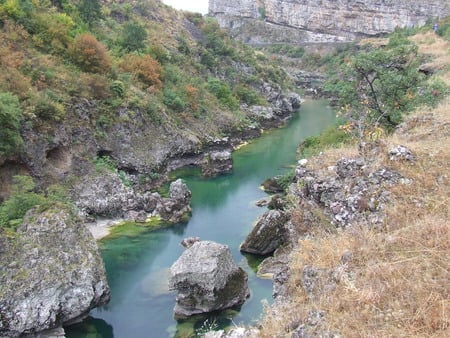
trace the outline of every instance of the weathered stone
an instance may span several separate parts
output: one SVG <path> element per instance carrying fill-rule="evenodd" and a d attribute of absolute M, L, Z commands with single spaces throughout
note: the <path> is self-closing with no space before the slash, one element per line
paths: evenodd
<path fill-rule="evenodd" d="M 226 149 L 221 151 L 213 151 L 205 155 L 202 164 L 201 162 L 201 167 L 203 176 L 208 177 L 213 177 L 222 174 L 228 173 L 232 171 L 233 167 L 233 163 L 231 154 L 231 150 Z"/>
<path fill-rule="evenodd" d="M 63 207 L 56 207 L 40 212 L 37 208 L 28 212 L 17 232 L 17 237 L 9 238 L 7 250 L 0 252 L 2 265 L 0 276 L 0 336 L 16 337 L 22 334 L 31 334 L 60 326 L 65 323 L 83 317 L 93 308 L 109 302 L 109 289 L 102 260 L 98 252 L 96 242 L 85 226 L 74 222 L 69 212 Z"/>
<path fill-rule="evenodd" d="M 175 318 L 181 318 L 190 316 L 196 314 L 205 313 L 228 308 L 242 304 L 249 295 L 249 290 L 247 284 L 247 274 L 235 264 L 228 246 L 209 241 L 201 241 L 193 244 L 190 248 L 186 249 L 180 257 L 171 267 L 171 276 L 169 280 L 169 288 L 178 291 L 174 312 Z"/>
<path fill-rule="evenodd" d="M 424 25 L 429 18 L 444 17 L 450 13 L 450 7 L 446 0 L 434 0 L 426 2 L 415 0 L 383 1 L 367 0 L 360 1 L 352 0 L 341 2 L 328 0 L 319 2 L 315 1 L 285 0 L 265 0 L 261 1 L 243 0 L 209 0 L 209 14 L 217 18 L 220 25 L 231 31 L 233 36 L 250 43 L 285 42 L 295 43 L 304 42 L 315 42 L 350 41 L 361 35 L 368 35 L 372 36 L 392 32 L 398 27 L 410 27 Z M 253 31 L 246 28 L 253 25 Z"/>
<path fill-rule="evenodd" d="M 390 149 L 389 152 L 390 160 L 393 161 L 403 160 L 408 161 L 412 163 L 414 163 L 416 159 L 416 157 L 407 147 L 400 145 Z"/>
<path fill-rule="evenodd" d="M 180 179 L 179 179 L 171 183 L 169 190 L 169 198 L 164 198 L 160 200 L 154 212 L 164 220 L 171 223 L 177 223 L 181 222 L 186 221 L 186 217 L 190 214 L 191 210 L 190 204 L 191 193 L 188 188 L 186 184 Z"/>
<path fill-rule="evenodd" d="M 287 241 L 287 237 L 285 225 L 289 218 L 287 214 L 279 210 L 269 210 L 260 218 L 250 233 L 240 247 L 240 251 L 261 255 L 267 255 L 273 252 L 281 245 Z"/>
<path fill-rule="evenodd" d="M 186 248 L 190 248 L 193 244 L 200 241 L 200 237 L 188 237 L 183 239 L 180 244 L 184 247 Z"/>

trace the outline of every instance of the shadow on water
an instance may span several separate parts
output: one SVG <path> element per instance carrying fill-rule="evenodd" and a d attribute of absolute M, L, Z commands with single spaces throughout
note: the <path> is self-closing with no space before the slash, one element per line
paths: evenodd
<path fill-rule="evenodd" d="M 268 132 L 233 154 L 234 169 L 232 174 L 210 179 L 205 179 L 198 176 L 198 171 L 186 171 L 182 174 L 192 193 L 191 203 L 193 210 L 192 216 L 187 225 L 181 225 L 141 233 L 137 236 L 124 236 L 101 242 L 100 247 L 105 263 L 109 283 L 111 287 L 111 301 L 108 305 L 91 311 L 90 316 L 81 325 L 66 328 L 67 338 L 96 337 L 108 338 L 187 337 L 208 327 L 214 328 L 225 327 L 233 323 L 253 324 L 259 319 L 263 310 L 262 300 L 271 303 L 272 285 L 270 280 L 256 278 L 256 269 L 261 257 L 245 256 L 240 253 L 239 246 L 251 229 L 255 221 L 267 209 L 255 207 L 255 201 L 267 196 L 259 187 L 265 179 L 288 172 L 287 166 L 295 164 L 297 146 L 306 137 L 317 134 L 334 121 L 334 113 L 326 106 L 326 102 L 312 101 L 303 105 L 300 111 L 286 127 Z M 204 240 L 212 240 L 229 246 L 235 260 L 249 275 L 250 298 L 240 308 L 192 318 L 185 321 L 174 321 L 172 312 L 176 295 L 168 290 L 167 284 L 170 267 L 181 254 L 183 249 L 179 242 L 187 236 L 197 236 Z M 87 332 L 83 325 L 87 326 L 91 331 Z"/>

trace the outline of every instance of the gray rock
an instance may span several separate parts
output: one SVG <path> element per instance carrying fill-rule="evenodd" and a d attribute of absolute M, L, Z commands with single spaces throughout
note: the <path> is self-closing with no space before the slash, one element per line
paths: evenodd
<path fill-rule="evenodd" d="M 186 249 L 176 262 L 171 267 L 171 276 L 169 280 L 169 288 L 178 291 L 174 311 L 175 318 L 182 318 L 197 314 L 220 310 L 228 308 L 242 304 L 249 295 L 249 290 L 247 284 L 247 274 L 235 264 L 228 246 L 209 241 L 201 241 L 193 244 L 190 248 Z"/>
<path fill-rule="evenodd" d="M 213 151 L 205 155 L 203 160 L 200 165 L 201 167 L 203 176 L 208 177 L 213 177 L 222 174 L 228 173 L 232 171 L 233 167 L 232 155 L 231 150 L 226 149 L 226 150 L 217 151 Z"/>
<path fill-rule="evenodd" d="M 287 234 L 285 225 L 289 218 L 289 217 L 285 212 L 278 210 L 269 210 L 260 218 L 250 233 L 240 247 L 240 251 L 261 255 L 267 255 L 273 252 L 281 245 L 287 241 Z"/>
<path fill-rule="evenodd" d="M 186 248 L 190 248 L 193 244 L 200 241 L 200 237 L 188 237 L 183 239 L 180 244 L 184 247 Z"/>
<path fill-rule="evenodd" d="M 7 250 L 0 253 L 2 265 L 0 276 L 0 336 L 16 337 L 22 334 L 32 334 L 61 326 L 65 323 L 85 316 L 93 308 L 108 302 L 110 296 L 103 263 L 98 251 L 96 242 L 86 227 L 73 221 L 69 211 L 62 207 L 57 207 L 41 211 L 34 209 L 28 212 L 17 232 L 17 236 L 8 239 Z"/>
<path fill-rule="evenodd" d="M 190 214 L 191 210 L 190 204 L 191 193 L 186 184 L 180 179 L 179 179 L 171 183 L 169 190 L 169 198 L 162 198 L 158 203 L 155 212 L 158 215 L 164 220 L 171 223 L 177 223 L 181 222 L 186 221 L 186 217 Z"/>
<path fill-rule="evenodd" d="M 416 159 L 416 157 L 407 147 L 400 145 L 397 146 L 389 150 L 389 154 L 391 162 L 392 161 L 397 161 L 401 160 L 408 161 L 412 163 L 414 163 Z"/>

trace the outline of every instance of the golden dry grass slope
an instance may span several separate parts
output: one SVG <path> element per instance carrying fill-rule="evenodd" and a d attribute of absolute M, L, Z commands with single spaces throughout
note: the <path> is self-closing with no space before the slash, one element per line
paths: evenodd
<path fill-rule="evenodd" d="M 388 154 L 377 159 L 375 166 L 389 165 L 411 180 L 411 184 L 398 185 L 391 188 L 391 202 L 385 211 L 385 225 L 382 231 L 357 226 L 330 234 L 319 229 L 300 241 L 298 249 L 293 253 L 290 265 L 289 289 L 292 296 L 291 302 L 280 304 L 268 310 L 261 324 L 261 337 L 297 337 L 301 330 L 293 335 L 293 328 L 303 327 L 305 332 L 314 336 L 331 336 L 336 333 L 341 337 L 450 337 L 450 211 L 449 207 L 450 187 L 449 181 L 450 169 L 450 98 L 446 97 L 435 109 L 419 109 L 409 116 L 396 132 L 384 140 L 386 148 L 400 144 L 409 148 L 418 158 L 414 165 L 389 161 Z M 429 56 L 427 67 L 433 69 L 446 83 L 450 85 L 450 43 L 429 32 L 410 38 L 420 46 L 420 52 Z M 333 270 L 334 286 L 312 296 L 306 293 L 301 285 L 302 273 L 305 266 Z M 356 148 L 342 148 L 329 151 L 310 161 L 311 168 L 325 168 L 343 156 L 353 158 L 358 155 Z M 344 264 L 341 258 L 345 252 L 351 253 L 351 258 Z"/>

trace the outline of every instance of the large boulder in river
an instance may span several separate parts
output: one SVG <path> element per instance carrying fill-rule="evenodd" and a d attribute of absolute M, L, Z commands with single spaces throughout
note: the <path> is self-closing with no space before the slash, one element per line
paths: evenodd
<path fill-rule="evenodd" d="M 171 266 L 171 276 L 169 282 L 169 287 L 174 290 L 178 291 L 174 312 L 175 318 L 182 318 L 197 314 L 211 312 L 228 308 L 242 304 L 249 295 L 249 291 L 247 283 L 248 276 L 244 271 L 235 264 L 228 246 L 209 241 L 201 241 L 194 243 L 190 248 L 186 249 L 176 262 Z"/>
<path fill-rule="evenodd" d="M 257 223 L 240 247 L 241 251 L 259 255 L 266 255 L 270 254 L 287 241 L 287 230 L 285 225 L 290 217 L 285 212 L 278 210 L 269 210 L 261 216 Z"/>
<path fill-rule="evenodd" d="M 60 326 L 64 324 L 85 317 L 92 308 L 109 302 L 110 293 L 106 278 L 104 266 L 95 241 L 86 227 L 75 222 L 70 212 L 63 207 L 56 207 L 41 211 L 37 209 L 30 210 L 14 236 L 8 236 L 0 232 L 0 242 L 2 246 L 0 253 L 0 337 L 15 337 L 25 334 L 32 334 Z"/>

